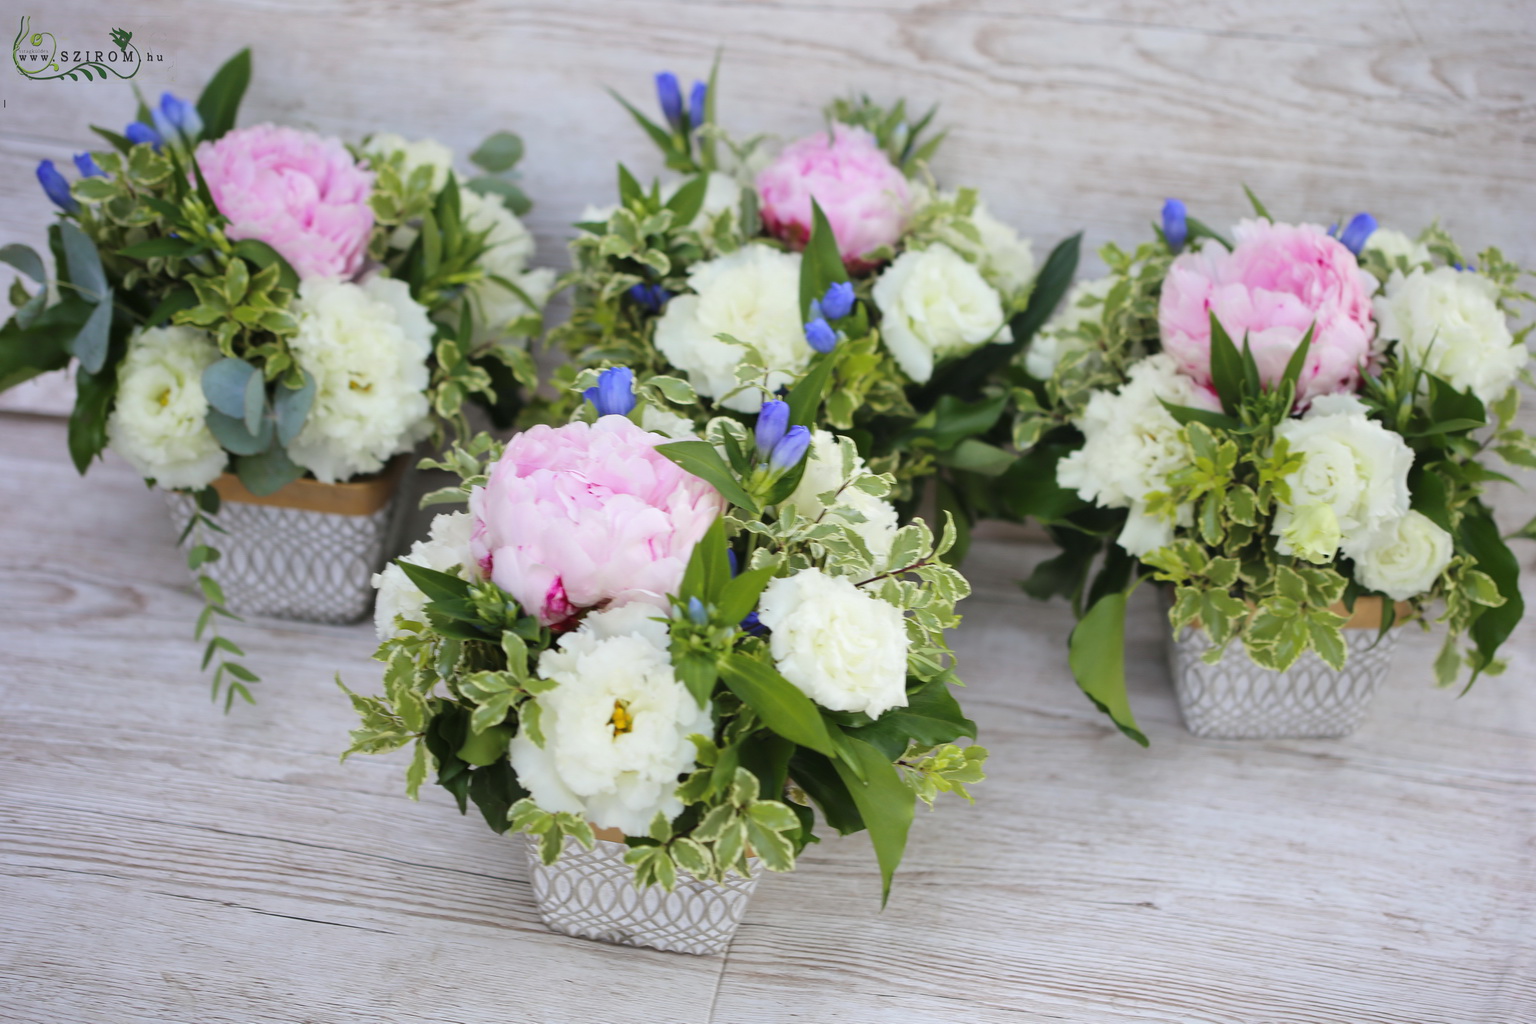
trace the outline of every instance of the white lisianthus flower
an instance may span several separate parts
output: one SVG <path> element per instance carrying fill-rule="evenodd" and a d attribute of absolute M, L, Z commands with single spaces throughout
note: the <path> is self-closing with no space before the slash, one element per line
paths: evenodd
<path fill-rule="evenodd" d="M 508 340 L 524 342 L 527 338 L 509 339 L 507 332 L 516 321 L 528 315 L 539 315 L 554 287 L 555 273 L 549 268 L 527 268 L 535 250 L 535 239 L 516 215 L 506 207 L 500 196 L 480 194 L 462 187 L 459 194 L 461 217 L 467 231 L 475 233 L 488 231 L 487 248 L 479 263 L 487 277 L 470 283 L 464 291 L 473 313 L 474 330 L 473 343 L 478 346 Z M 492 278 L 501 277 L 521 290 L 534 305 L 526 304 L 519 295 Z"/>
<path fill-rule="evenodd" d="M 426 597 L 397 564 L 399 560 L 442 572 L 459 571 L 459 575 L 475 580 L 480 576 L 469 549 L 473 519 L 467 512 L 438 514 L 432 521 L 428 539 L 414 541 L 409 552 L 372 576 L 372 584 L 378 591 L 375 608 L 376 632 L 382 641 L 397 633 L 397 620 L 401 618 L 417 622 L 423 622 Z"/>
<path fill-rule="evenodd" d="M 1071 351 L 1084 343 L 1068 334 L 1090 321 L 1101 319 L 1104 311 L 1103 302 L 1117 280 L 1112 275 L 1075 283 L 1061 308 L 1030 342 L 1025 354 L 1025 370 L 1038 380 L 1049 380 L 1064 357 Z"/>
<path fill-rule="evenodd" d="M 1364 250 L 1373 250 L 1381 254 L 1389 264 L 1393 264 L 1401 257 L 1411 268 L 1431 263 L 1432 255 L 1424 244 L 1415 241 L 1402 232 L 1383 228 L 1379 228 L 1369 236 L 1364 246 Z"/>
<path fill-rule="evenodd" d="M 1278 502 L 1272 532 L 1277 538 L 1276 551 L 1320 564 L 1331 562 L 1339 550 L 1354 558 L 1369 547 L 1377 531 L 1406 515 L 1409 505 L 1407 478 L 1414 455 L 1400 436 L 1368 418 L 1360 402 L 1351 395 L 1329 395 L 1317 398 L 1303 417 L 1285 421 L 1276 428 L 1275 435 L 1288 441 L 1290 455 L 1301 457 L 1301 467 L 1284 478 L 1290 492 L 1289 502 Z"/>
<path fill-rule="evenodd" d="M 1363 586 L 1380 592 L 1394 600 L 1406 600 L 1428 591 L 1448 565 L 1453 555 L 1453 541 L 1450 534 L 1418 511 L 1409 511 L 1405 516 L 1380 530 L 1366 548 L 1355 556 L 1355 579 Z"/>
<path fill-rule="evenodd" d="M 791 383 L 807 366 L 813 353 L 805 337 L 799 313 L 799 281 L 801 256 L 758 244 L 749 244 L 728 255 L 696 265 L 688 273 L 693 293 L 672 297 L 655 327 L 655 346 L 672 365 L 685 372 L 697 392 L 736 412 L 755 413 L 761 408 L 763 393 L 751 387 L 727 398 L 720 398 L 737 387 L 735 372 L 744 350 L 715 336 L 724 333 L 756 349 L 769 370 L 765 384 L 770 391 Z"/>
<path fill-rule="evenodd" d="M 1181 427 L 1161 402 L 1208 410 L 1219 409 L 1216 398 L 1179 371 L 1172 357 L 1160 353 L 1132 365 L 1127 382 L 1117 392 L 1099 391 L 1093 394 L 1076 424 L 1085 436 L 1084 446 L 1057 463 L 1057 483 L 1104 507 L 1130 509 L 1131 515 L 1117 543 L 1130 554 L 1140 556 L 1172 542 L 1174 526 L 1192 523 L 1192 509 L 1181 507 L 1173 523 L 1146 514 L 1145 503 L 1151 494 L 1167 490 L 1167 475 L 1190 464 L 1193 456 L 1183 438 Z"/>
<path fill-rule="evenodd" d="M 647 404 L 642 407 L 639 425 L 643 430 L 677 440 L 689 440 L 697 438 L 697 432 L 692 420 L 679 414 Z"/>
<path fill-rule="evenodd" d="M 324 482 L 335 482 L 379 470 L 392 455 L 407 450 L 430 431 L 429 408 L 425 392 L 429 383 L 428 361 L 433 331 L 425 309 L 411 299 L 406 283 L 375 275 L 360 285 L 331 278 L 302 281 L 294 308 L 300 328 L 289 344 L 299 365 L 315 377 L 317 389 L 313 405 L 300 433 L 288 447 L 288 456 Z"/>
<path fill-rule="evenodd" d="M 1021 292 L 1034 279 L 1036 268 L 1030 239 L 1021 237 L 1014 228 L 993 216 L 984 202 L 978 200 L 970 218 L 980 235 L 987 268 L 998 283 L 1004 295 L 1011 298 Z"/>
<path fill-rule="evenodd" d="M 402 155 L 401 170 L 402 178 L 408 180 L 418 167 L 428 167 L 431 171 L 430 188 L 433 193 L 441 191 L 446 184 L 453 165 L 454 155 L 451 149 L 436 140 L 428 138 L 410 141 L 398 134 L 386 132 L 370 135 L 363 147 L 365 154 L 387 159 L 397 153 Z"/>
<path fill-rule="evenodd" d="M 875 571 L 879 572 L 889 568 L 889 555 L 900 524 L 895 509 L 890 502 L 850 485 L 848 481 L 866 473 L 864 460 L 852 451 L 855 447 L 853 440 L 819 429 L 814 433 L 810 456 L 799 484 L 785 502 L 795 505 L 801 516 L 813 519 L 826 515 L 843 518 L 871 552 Z M 830 507 L 822 502 L 821 496 L 836 492 L 836 498 Z M 844 460 L 851 453 L 851 474 L 845 475 Z"/>
<path fill-rule="evenodd" d="M 1011 341 L 1000 297 L 976 267 L 948 246 L 936 244 L 925 249 L 902 253 L 880 276 L 873 287 L 873 299 L 881 315 L 880 331 L 884 342 L 906 375 L 918 384 L 930 380 L 936 361 L 966 353 L 986 343 Z"/>
<path fill-rule="evenodd" d="M 557 685 L 537 697 L 542 747 L 522 727 L 510 746 L 511 764 L 539 807 L 552 812 L 567 811 L 583 815 L 596 826 L 617 828 L 629 835 L 644 835 L 657 812 L 671 819 L 684 808 L 676 793 L 679 776 L 693 767 L 696 752 L 688 736 L 714 734 L 709 706 L 701 707 L 674 674 L 665 623 L 649 621 L 660 613 L 650 605 L 633 604 L 588 614 L 579 629 L 562 637 L 555 649 L 544 654 L 538 667 L 543 677 Z"/>
<path fill-rule="evenodd" d="M 1498 288 L 1493 282 L 1477 273 L 1442 267 L 1426 273 L 1421 268 L 1406 276 L 1395 271 L 1374 303 L 1381 339 L 1397 342 L 1400 356 L 1412 365 L 1419 366 L 1461 390 L 1469 390 L 1487 404 L 1505 395 L 1530 357 L 1526 346 L 1515 343 L 1506 319 L 1496 303 Z"/>
<path fill-rule="evenodd" d="M 130 337 L 126 356 L 118 367 L 118 391 L 107 428 L 110 446 L 145 477 L 168 489 L 202 487 L 212 482 L 226 468 L 227 454 L 206 425 L 208 405 L 201 386 L 202 371 L 221 357 L 217 346 L 207 332 L 184 326 L 145 329 Z"/>
<path fill-rule="evenodd" d="M 847 577 L 829 576 L 814 567 L 770 581 L 759 601 L 759 621 L 771 630 L 770 651 L 781 674 L 818 704 L 833 711 L 862 712 L 875 719 L 892 707 L 905 706 L 908 638 L 903 613 L 895 606 L 861 590 Z"/>

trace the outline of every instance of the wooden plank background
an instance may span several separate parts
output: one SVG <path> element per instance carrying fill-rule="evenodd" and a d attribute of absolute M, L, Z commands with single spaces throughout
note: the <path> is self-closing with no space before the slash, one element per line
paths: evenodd
<path fill-rule="evenodd" d="M 921 815 L 891 909 L 880 915 L 867 846 L 857 838 L 812 849 L 799 873 L 763 884 L 729 958 L 702 960 L 588 944 L 542 931 L 517 851 L 432 793 L 414 806 L 399 796 L 399 761 L 335 762 L 350 713 L 327 680 L 374 678 L 369 630 L 262 623 L 238 633 L 267 679 L 262 705 L 223 719 L 203 702 L 189 627 L 196 610 L 158 502 L 117 459 L 76 478 L 57 421 L 0 415 L 0 1019 L 24 1021 L 869 1021 L 926 1017 L 938 1021 L 1504 1022 L 1536 1020 L 1536 626 L 1517 633 L 1510 672 L 1459 701 L 1427 684 L 1431 639 L 1410 635 L 1366 729 L 1346 742 L 1218 743 L 1183 733 L 1166 683 L 1156 609 L 1132 609 L 1133 696 L 1156 745 L 1145 753 L 1114 735 L 1069 683 L 1062 644 L 1070 613 L 1026 600 L 1011 583 L 1045 552 L 1005 534 L 984 542 L 970 564 L 978 589 L 957 642 L 995 761 L 980 805 Z M 1078 228 L 1090 244 L 1141 237 L 1169 194 L 1213 224 L 1245 214 L 1239 182 L 1248 182 L 1281 217 L 1328 219 L 1364 209 L 1411 232 L 1437 215 L 1463 240 L 1536 264 L 1536 5 L 1526 2 L 1148 0 L 769 3 L 264 0 L 143 0 L 131 6 L 52 0 L 5 11 L 82 48 L 119 26 L 168 59 L 141 72 L 140 88 L 192 94 L 236 48 L 252 45 L 257 67 L 242 123 L 273 119 L 352 137 L 374 129 L 438 137 L 462 152 L 501 127 L 522 133 L 541 261 L 562 266 L 567 225 L 585 204 L 610 198 L 616 158 L 654 174 L 660 162 L 602 85 L 648 106 L 654 70 L 701 78 L 723 46 L 721 115 L 735 130 L 796 136 L 815 129 L 820 104 L 847 90 L 940 105 L 952 133 L 934 168 L 944 182 L 979 186 L 996 212 L 1037 239 L 1036 253 Z M 0 242 L 39 243 L 50 214 L 32 168 L 83 148 L 90 122 L 119 128 L 133 108 L 126 84 L 34 82 L 0 71 Z M 1508 526 L 1530 516 L 1531 499 L 1508 490 L 1499 501 Z"/>

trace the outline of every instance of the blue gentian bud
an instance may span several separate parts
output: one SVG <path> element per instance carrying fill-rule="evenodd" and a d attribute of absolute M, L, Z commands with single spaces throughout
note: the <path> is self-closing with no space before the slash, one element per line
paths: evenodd
<path fill-rule="evenodd" d="M 729 565 L 730 573 L 733 578 L 739 574 L 739 560 L 735 550 L 731 548 L 727 548 L 727 556 Z"/>
<path fill-rule="evenodd" d="M 1359 213 L 1352 218 L 1339 237 L 1339 241 L 1354 254 L 1358 257 L 1371 235 L 1377 230 L 1377 222 L 1374 217 L 1367 213 Z"/>
<path fill-rule="evenodd" d="M 816 351 L 820 353 L 827 353 L 832 351 L 837 342 L 837 336 L 835 332 L 824 318 L 818 317 L 805 325 L 805 335 L 808 343 Z"/>
<path fill-rule="evenodd" d="M 147 143 L 152 145 L 157 152 L 161 149 L 163 142 L 161 135 L 153 128 L 141 122 L 135 122 L 126 126 L 124 134 L 128 141 L 134 145 Z"/>
<path fill-rule="evenodd" d="M 850 282 L 837 282 L 830 285 L 824 297 L 819 300 L 820 314 L 828 321 L 842 319 L 852 312 L 855 300 L 854 288 Z"/>
<path fill-rule="evenodd" d="M 107 177 L 106 173 L 96 162 L 91 152 L 85 152 L 74 155 L 73 160 L 81 177 Z"/>
<path fill-rule="evenodd" d="M 755 430 L 755 441 L 757 450 L 763 457 L 767 457 L 785 436 L 789 423 L 789 407 L 786 402 L 777 400 L 764 401 L 759 414 Z"/>
<path fill-rule="evenodd" d="M 689 618 L 694 624 L 702 626 L 708 624 L 708 615 L 705 607 L 697 596 L 689 598 L 687 613 Z"/>
<path fill-rule="evenodd" d="M 769 467 L 771 471 L 781 473 L 789 471 L 799 464 L 805 456 L 811 441 L 810 430 L 804 426 L 798 425 L 790 428 L 775 445 L 769 457 Z"/>
<path fill-rule="evenodd" d="M 616 415 L 626 415 L 637 405 L 633 390 L 633 371 L 625 365 L 606 369 L 600 374 L 596 385 L 588 388 L 583 392 L 585 398 L 593 404 L 599 416 Z"/>
<path fill-rule="evenodd" d="M 151 112 L 155 127 L 162 139 L 175 139 L 180 132 L 188 138 L 194 141 L 203 129 L 203 122 L 194 104 L 166 91 L 162 96 L 159 106 Z"/>
<path fill-rule="evenodd" d="M 659 103 L 666 120 L 676 130 L 681 129 L 683 118 L 683 101 L 678 80 L 674 74 L 668 71 L 656 74 L 655 79 Z"/>
<path fill-rule="evenodd" d="M 73 213 L 79 210 L 79 203 L 71 196 L 69 183 L 51 160 L 43 160 L 39 164 L 35 173 L 44 192 L 52 202 L 67 213 Z"/>
<path fill-rule="evenodd" d="M 1183 201 L 1169 197 L 1165 202 L 1162 212 L 1163 232 L 1168 245 L 1173 252 L 1177 253 L 1183 248 L 1188 238 L 1187 210 Z"/>
<path fill-rule="evenodd" d="M 689 120 L 692 127 L 697 127 L 705 123 L 706 114 L 707 84 L 701 81 L 696 81 L 692 87 L 689 106 Z"/>
<path fill-rule="evenodd" d="M 671 293 L 660 285 L 642 283 L 632 286 L 628 291 L 629 296 L 645 309 L 653 313 L 659 312 L 666 303 L 672 297 Z"/>

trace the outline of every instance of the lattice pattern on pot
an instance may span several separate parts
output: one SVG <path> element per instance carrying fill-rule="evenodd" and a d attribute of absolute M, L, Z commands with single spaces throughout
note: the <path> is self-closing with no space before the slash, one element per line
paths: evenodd
<path fill-rule="evenodd" d="M 683 872 L 671 894 L 658 887 L 636 890 L 632 868 L 623 862 L 626 844 L 599 840 L 590 852 L 569 838 L 558 862 L 547 866 L 539 859 L 539 838 L 525 835 L 533 890 L 541 916 L 549 929 L 573 936 L 621 944 L 701 955 L 723 953 L 730 943 L 763 870 L 756 860 L 752 878 L 731 875 L 724 884 L 699 880 Z"/>
<path fill-rule="evenodd" d="M 1378 632 L 1372 628 L 1343 630 L 1348 656 L 1343 671 L 1334 671 L 1310 649 L 1286 672 L 1277 672 L 1254 664 L 1240 640 L 1231 643 L 1215 665 L 1205 663 L 1201 657 L 1211 646 L 1203 630 L 1184 629 L 1182 636 L 1169 641 L 1168 658 L 1183 718 L 1190 731 L 1199 736 L 1242 739 L 1297 738 L 1326 738 L 1346 736 L 1358 728 L 1366 715 L 1371 698 L 1386 678 L 1398 631 L 1392 630 L 1377 643 Z"/>
<path fill-rule="evenodd" d="M 370 578 L 388 560 L 392 511 L 398 499 L 394 499 L 371 515 L 352 515 L 225 501 L 215 519 L 227 533 L 211 535 L 206 541 L 220 551 L 220 559 L 203 569 L 222 586 L 228 607 L 237 613 L 320 623 L 352 623 L 369 615 L 375 598 Z M 183 529 L 193 513 L 194 499 L 185 494 L 165 492 L 177 533 Z"/>

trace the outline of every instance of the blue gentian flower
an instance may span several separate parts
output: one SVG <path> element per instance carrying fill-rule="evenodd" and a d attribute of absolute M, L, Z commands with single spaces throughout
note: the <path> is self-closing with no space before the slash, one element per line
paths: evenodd
<path fill-rule="evenodd" d="M 194 104 L 165 91 L 162 96 L 159 106 L 152 111 L 154 125 L 162 139 L 173 139 L 183 133 L 189 140 L 195 140 L 202 131 L 203 123 Z"/>
<path fill-rule="evenodd" d="M 855 300 L 854 286 L 849 282 L 837 282 L 830 285 L 824 297 L 819 300 L 820 314 L 828 321 L 841 319 L 851 314 Z"/>
<path fill-rule="evenodd" d="M 691 126 L 695 128 L 705 123 L 706 114 L 707 84 L 701 81 L 696 81 L 692 87 L 689 105 L 689 118 Z"/>
<path fill-rule="evenodd" d="M 43 160 L 39 164 L 35 173 L 44 192 L 54 204 L 67 213 L 73 213 L 79 210 L 79 204 L 70 193 L 70 185 L 51 160 Z"/>
<path fill-rule="evenodd" d="M 1359 213 L 1352 218 L 1339 237 L 1339 241 L 1354 254 L 1358 257 L 1371 235 L 1377 230 L 1377 220 L 1368 213 Z"/>
<path fill-rule="evenodd" d="M 762 637 L 770 634 L 768 628 L 761 624 L 758 611 L 752 611 L 740 622 L 740 628 L 750 635 Z"/>
<path fill-rule="evenodd" d="M 705 607 L 698 597 L 690 597 L 688 605 L 687 613 L 690 620 L 697 625 L 706 625 L 708 622 L 708 615 Z"/>
<path fill-rule="evenodd" d="M 671 293 L 660 285 L 654 284 L 641 283 L 633 286 L 628 290 L 628 295 L 649 312 L 659 312 L 666 303 L 672 297 Z"/>
<path fill-rule="evenodd" d="M 157 152 L 161 149 L 163 142 L 161 135 L 152 127 L 141 122 L 135 122 L 126 126 L 124 134 L 128 141 L 134 145 L 147 143 L 152 145 Z"/>
<path fill-rule="evenodd" d="M 1188 238 L 1187 210 L 1184 201 L 1170 198 L 1165 201 L 1162 212 L 1163 232 L 1168 245 L 1173 252 L 1177 253 L 1183 248 Z"/>
<path fill-rule="evenodd" d="M 683 101 L 678 79 L 671 71 L 656 74 L 655 79 L 659 103 L 665 118 L 675 130 L 680 130 L 683 122 Z"/>
<path fill-rule="evenodd" d="M 790 428 L 774 446 L 769 456 L 769 469 L 774 472 L 783 473 L 792 469 L 804 459 L 811 442 L 811 435 L 808 427 L 797 425 Z"/>
<path fill-rule="evenodd" d="M 808 344 L 816 351 L 820 353 L 827 353 L 832 351 L 837 342 L 837 335 L 825 318 L 818 317 L 805 325 L 805 334 Z"/>
<path fill-rule="evenodd" d="M 81 177 L 107 177 L 106 173 L 96 162 L 91 152 L 85 152 L 74 155 L 73 160 Z"/>
<path fill-rule="evenodd" d="M 763 403 L 755 428 L 755 441 L 758 452 L 765 457 L 772 452 L 786 434 L 789 424 L 789 406 L 785 401 L 769 400 Z"/>
<path fill-rule="evenodd" d="M 596 385 L 588 388 L 583 392 L 585 398 L 593 404 L 600 416 L 615 415 L 626 415 L 637 405 L 633 390 L 633 371 L 625 365 L 606 369 L 600 374 Z"/>

